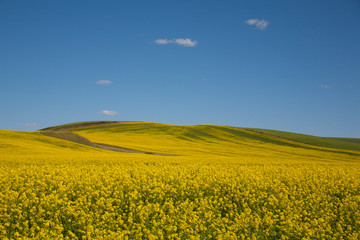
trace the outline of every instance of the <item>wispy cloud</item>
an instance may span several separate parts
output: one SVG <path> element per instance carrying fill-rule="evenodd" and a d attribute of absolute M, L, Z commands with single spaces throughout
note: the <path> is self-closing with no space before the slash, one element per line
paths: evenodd
<path fill-rule="evenodd" d="M 321 84 L 320 87 L 324 89 L 328 89 L 332 87 L 327 84 Z"/>
<path fill-rule="evenodd" d="M 120 114 L 118 112 L 107 110 L 103 110 L 103 111 L 99 113 L 101 114 L 110 116 L 114 116 Z"/>
<path fill-rule="evenodd" d="M 187 47 L 194 47 L 199 43 L 196 41 L 194 41 L 188 38 L 183 39 L 179 38 L 180 39 L 175 39 L 175 43 L 179 45 L 181 45 Z"/>
<path fill-rule="evenodd" d="M 197 41 L 189 39 L 190 38 L 179 38 L 175 39 L 169 39 L 171 40 L 165 39 L 157 39 L 156 38 L 155 43 L 160 45 L 173 44 L 180 45 L 186 47 L 195 47 L 198 43 Z"/>
<path fill-rule="evenodd" d="M 254 25 L 259 29 L 263 30 L 267 28 L 266 27 L 271 23 L 269 21 L 262 19 L 263 20 L 255 19 L 250 19 L 245 22 L 249 25 Z"/>
<path fill-rule="evenodd" d="M 24 124 L 26 127 L 36 127 L 39 125 L 37 123 L 33 122 Z"/>
<path fill-rule="evenodd" d="M 158 39 L 154 41 L 156 42 L 154 43 L 160 44 L 158 45 L 163 45 L 173 43 L 173 40 L 162 39 Z"/>
<path fill-rule="evenodd" d="M 112 83 L 112 81 L 108 80 L 100 80 L 96 82 L 97 84 L 102 85 L 111 85 Z"/>

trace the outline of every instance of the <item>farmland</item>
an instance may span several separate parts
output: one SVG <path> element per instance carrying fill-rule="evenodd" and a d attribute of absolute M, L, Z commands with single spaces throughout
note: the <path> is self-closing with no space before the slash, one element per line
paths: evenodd
<path fill-rule="evenodd" d="M 288 133 L 210 125 L 199 125 L 189 126 L 134 122 L 105 124 L 77 124 L 65 127 L 59 127 L 52 131 L 68 131 L 61 134 L 61 138 L 77 135 L 93 143 L 134 150 L 134 152 L 115 152 L 76 142 L 78 138 L 72 141 L 46 136 L 43 131 L 23 132 L 0 130 L 0 239 L 360 239 L 360 154 L 354 141 L 347 142 L 340 139 L 325 139 Z"/>

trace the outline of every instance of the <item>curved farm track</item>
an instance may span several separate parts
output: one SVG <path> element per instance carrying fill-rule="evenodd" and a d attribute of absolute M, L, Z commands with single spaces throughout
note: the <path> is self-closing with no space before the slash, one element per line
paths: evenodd
<path fill-rule="evenodd" d="M 42 134 L 46 136 L 52 137 L 68 141 L 84 145 L 101 149 L 106 150 L 118 152 L 135 153 L 150 154 L 162 156 L 177 156 L 179 155 L 150 152 L 148 152 L 125 148 L 103 144 L 93 142 L 86 138 L 72 132 L 71 130 L 88 127 L 94 126 L 114 124 L 123 123 L 128 123 L 124 121 L 118 121 L 116 122 L 91 122 L 87 124 L 80 124 L 72 126 L 56 127 L 49 128 L 41 130 Z"/>

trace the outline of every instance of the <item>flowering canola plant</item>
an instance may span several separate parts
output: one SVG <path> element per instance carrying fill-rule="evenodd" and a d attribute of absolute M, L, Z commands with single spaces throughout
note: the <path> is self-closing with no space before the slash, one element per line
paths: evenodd
<path fill-rule="evenodd" d="M 194 128 L 200 130 L 190 138 L 184 132 L 187 127 L 174 129 L 166 129 L 173 134 L 157 135 L 152 131 L 158 131 L 144 123 L 140 132 L 126 132 L 127 146 L 119 126 L 109 132 L 110 137 L 96 128 L 84 130 L 82 135 L 94 141 L 127 147 L 166 153 L 173 153 L 181 156 L 163 156 L 144 154 L 110 152 L 43 136 L 37 132 L 22 132 L 0 131 L 0 239 L 360 239 L 360 153 L 352 151 L 339 151 L 302 145 L 295 147 L 288 143 L 279 144 L 271 139 L 261 142 L 260 138 L 249 138 L 246 132 L 232 132 L 219 127 Z M 136 124 L 126 124 L 130 127 L 134 128 Z M 153 142 L 145 142 L 152 136 Z M 205 132 L 215 137 L 204 136 Z M 148 126 L 149 134 L 143 126 Z"/>

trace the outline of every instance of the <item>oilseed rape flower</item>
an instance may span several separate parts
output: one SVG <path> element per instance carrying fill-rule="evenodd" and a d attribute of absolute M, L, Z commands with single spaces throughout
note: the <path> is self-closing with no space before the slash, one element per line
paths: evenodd
<path fill-rule="evenodd" d="M 140 124 L 129 124 L 131 131 L 124 126 L 109 130 L 111 137 L 100 131 L 92 129 L 80 131 L 90 139 L 94 137 L 99 143 L 122 144 L 124 140 L 129 139 L 125 147 L 163 153 L 170 153 L 177 156 L 149 154 L 110 152 L 43 136 L 38 133 L 0 131 L 0 239 L 252 239 L 360 239 L 360 156 L 358 152 L 329 149 L 317 146 L 298 145 L 285 141 L 275 144 L 276 140 L 266 137 L 266 141 L 260 141 L 260 135 L 246 130 L 205 126 L 168 128 L 168 126 L 154 124 L 150 132 Z M 154 138 L 154 133 L 159 134 L 160 138 Z"/>
<path fill-rule="evenodd" d="M 130 167 L 115 163 L 107 163 L 94 165 L 88 164 L 77 165 L 69 163 L 54 167 L 50 165 L 6 166 L 1 167 L 0 234 L 2 239 L 30 238 L 37 239 L 49 238 L 54 239 L 124 239 L 128 238 L 147 239 L 280 239 L 310 239 L 314 238 L 341 239 L 355 239 L 359 237 L 360 222 L 359 171 L 353 167 L 342 167 L 343 171 L 339 171 L 339 166 L 278 166 L 275 172 L 273 166 L 241 165 L 182 164 L 174 165 L 162 163 L 149 166 L 139 162 Z"/>

